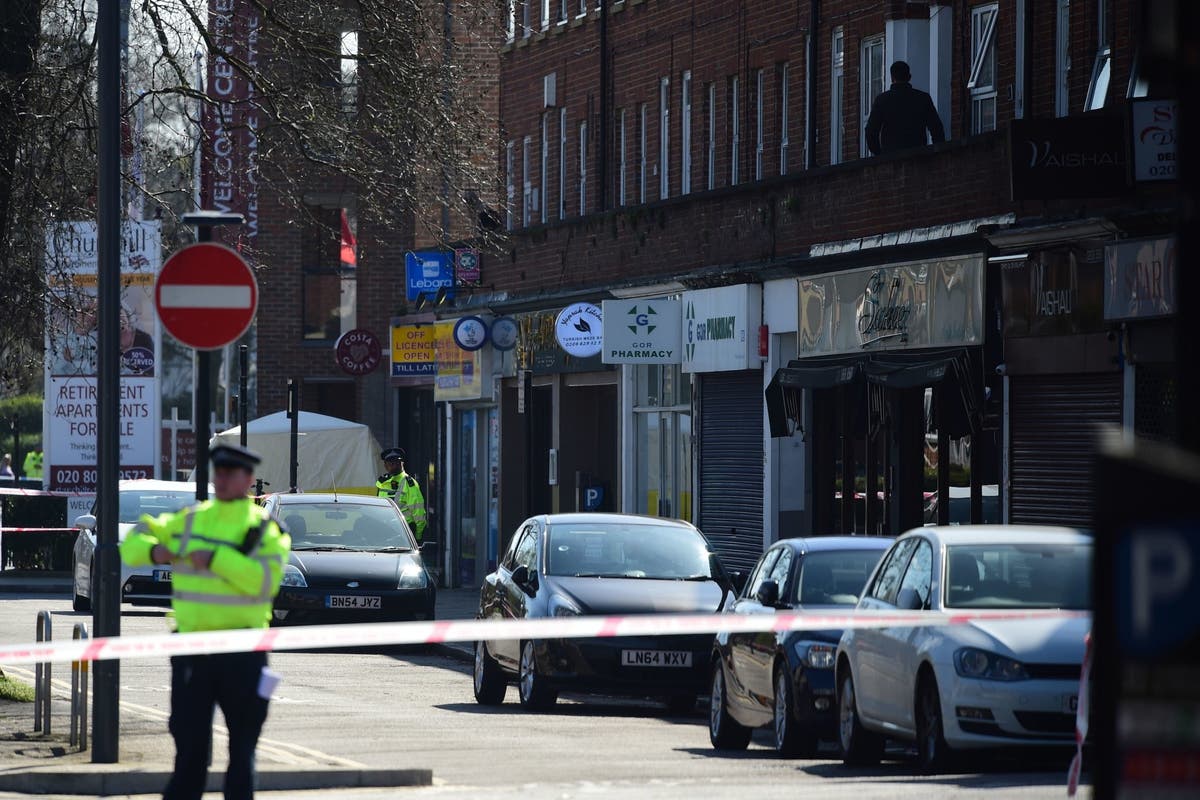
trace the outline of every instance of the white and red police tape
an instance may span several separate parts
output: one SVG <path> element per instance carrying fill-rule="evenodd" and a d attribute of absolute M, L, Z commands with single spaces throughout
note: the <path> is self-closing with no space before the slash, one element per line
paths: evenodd
<path fill-rule="evenodd" d="M 965 613 L 889 611 L 851 612 L 839 613 L 778 612 L 774 614 L 692 614 L 558 617 L 523 620 L 459 620 L 302 626 L 100 638 L 54 642 L 38 642 L 0 646 L 0 665 L 121 659 L 142 659 L 174 655 L 319 649 L 371 645 L 405 645 L 498 640 L 623 637 L 806 630 L 816 630 L 959 625 L 978 620 L 1009 620 L 1088 617 L 1090 613 L 1053 610 L 1006 611 L 977 611 Z"/>
<path fill-rule="evenodd" d="M 1093 641 L 1090 633 L 1085 638 L 1085 655 L 1082 663 L 1075 728 L 1076 752 L 1069 768 L 1068 777 L 1068 796 L 1072 798 L 1076 795 L 1082 768 L 1083 746 L 1088 733 L 1090 709 L 1090 676 L 1093 658 Z"/>

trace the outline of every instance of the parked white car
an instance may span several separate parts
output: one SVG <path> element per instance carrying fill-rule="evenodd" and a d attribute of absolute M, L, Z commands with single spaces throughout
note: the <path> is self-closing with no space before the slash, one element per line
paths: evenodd
<path fill-rule="evenodd" d="M 177 511 L 195 502 L 195 483 L 143 479 L 139 480 L 123 480 L 119 482 L 118 541 L 122 540 L 144 513 L 154 516 L 164 513 Z M 73 607 L 75 611 L 89 611 L 93 595 L 93 571 L 97 520 L 93 513 L 81 516 L 74 521 L 74 526 L 80 529 L 73 548 Z M 131 568 L 122 564 L 121 577 L 121 595 L 123 602 L 151 605 L 169 605 L 171 596 L 170 569 L 161 567 L 148 567 Z M 214 493 L 210 485 L 209 497 Z"/>
<path fill-rule="evenodd" d="M 871 764 L 882 758 L 885 737 L 916 743 L 920 768 L 930 772 L 944 766 L 954 749 L 1073 744 L 1081 666 L 1091 619 L 1084 615 L 1022 620 L 980 620 L 958 625 L 845 631 L 839 643 L 836 672 L 839 708 L 839 738 L 846 764 Z M 857 608 L 869 611 L 888 609 L 946 611 L 1051 609 L 1090 610 L 1092 537 L 1067 528 L 980 525 L 918 528 L 897 539 L 871 575 Z"/>

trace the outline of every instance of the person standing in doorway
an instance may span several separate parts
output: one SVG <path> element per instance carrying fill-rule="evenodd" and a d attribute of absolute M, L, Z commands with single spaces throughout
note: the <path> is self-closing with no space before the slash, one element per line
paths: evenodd
<path fill-rule="evenodd" d="M 895 61 L 890 68 L 892 86 L 875 98 L 865 129 L 867 145 L 872 155 L 882 155 L 901 150 L 925 146 L 930 140 L 935 144 L 945 140 L 944 126 L 929 94 L 911 86 L 910 67 L 905 61 Z"/>
<path fill-rule="evenodd" d="M 378 478 L 376 486 L 378 496 L 391 498 L 396 503 L 420 545 L 426 526 L 426 510 L 424 498 L 417 480 L 404 469 L 405 451 L 399 447 L 393 447 L 384 451 L 381 455 L 385 465 L 386 472 Z"/>
<path fill-rule="evenodd" d="M 119 547 L 123 561 L 130 566 L 156 565 L 170 571 L 176 632 L 268 627 L 290 548 L 290 537 L 249 495 L 260 456 L 247 449 L 222 443 L 211 451 L 215 498 L 156 518 L 144 515 Z M 221 654 L 172 656 L 170 730 L 176 745 L 174 772 L 164 792 L 164 800 L 200 800 L 205 786 L 211 749 L 214 708 L 221 707 L 229 734 L 229 756 L 224 788 L 225 800 L 246 800 L 253 797 L 255 751 L 277 676 L 268 669 L 265 651 Z"/>

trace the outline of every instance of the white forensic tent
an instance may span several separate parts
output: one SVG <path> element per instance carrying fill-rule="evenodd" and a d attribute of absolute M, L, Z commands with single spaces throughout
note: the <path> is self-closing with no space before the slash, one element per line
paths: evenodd
<path fill-rule="evenodd" d="M 355 493 L 374 494 L 376 478 L 383 470 L 380 458 L 381 449 L 366 425 L 311 412 L 300 411 L 298 420 L 297 477 L 299 491 L 312 492 L 337 490 Z M 263 459 L 255 474 L 268 483 L 264 492 L 286 492 L 289 488 L 289 468 L 291 420 L 282 411 L 247 422 L 247 447 L 261 455 Z M 210 448 L 220 443 L 239 444 L 240 426 L 225 430 L 211 439 Z"/>

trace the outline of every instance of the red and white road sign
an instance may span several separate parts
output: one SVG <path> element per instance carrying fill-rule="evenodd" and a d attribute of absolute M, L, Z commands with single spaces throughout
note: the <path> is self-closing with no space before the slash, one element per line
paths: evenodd
<path fill-rule="evenodd" d="M 247 262 L 235 251 L 223 245 L 205 242 L 190 245 L 176 252 L 163 265 L 155 284 L 155 305 L 163 326 L 180 343 L 199 350 L 219 349 L 237 340 L 250 326 L 256 313 L 258 296 L 256 279 Z"/>

